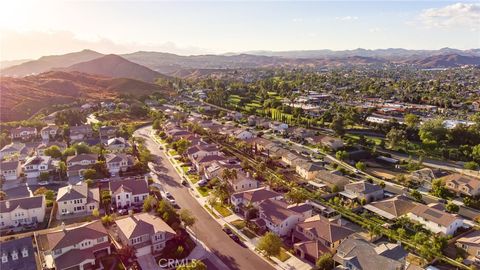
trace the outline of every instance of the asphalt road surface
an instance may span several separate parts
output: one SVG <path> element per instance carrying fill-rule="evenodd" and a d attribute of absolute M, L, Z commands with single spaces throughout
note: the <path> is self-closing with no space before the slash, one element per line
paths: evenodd
<path fill-rule="evenodd" d="M 180 207 L 190 210 L 195 216 L 198 219 L 192 229 L 197 237 L 209 247 L 215 256 L 208 257 L 207 264 L 213 264 L 218 269 L 253 269 L 270 270 L 274 268 L 249 249 L 241 246 L 235 242 L 223 232 L 221 227 L 206 211 L 189 192 L 187 187 L 181 185 L 181 179 L 162 151 L 158 149 L 158 144 L 153 141 L 149 136 L 151 129 L 151 125 L 140 129 L 135 132 L 136 136 L 144 138 L 146 146 L 151 152 L 155 159 L 155 170 L 159 172 L 158 177 L 154 177 L 154 181 L 157 181 L 163 185 L 165 189 L 171 193 Z"/>

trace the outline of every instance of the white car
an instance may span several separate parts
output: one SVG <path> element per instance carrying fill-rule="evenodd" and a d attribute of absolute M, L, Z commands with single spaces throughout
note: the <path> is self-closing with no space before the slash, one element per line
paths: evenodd
<path fill-rule="evenodd" d="M 39 184 L 37 185 L 44 186 L 45 186 L 49 184 L 49 182 L 47 181 L 42 181 L 37 183 Z"/>

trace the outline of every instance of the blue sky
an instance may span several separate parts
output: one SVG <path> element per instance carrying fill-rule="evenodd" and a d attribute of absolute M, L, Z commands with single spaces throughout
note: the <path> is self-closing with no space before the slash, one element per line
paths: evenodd
<path fill-rule="evenodd" d="M 325 2 L 201 2 L 127 1 L 2 1 L 0 15 L 1 46 L 0 59 L 34 58 L 47 54 L 63 53 L 88 48 L 107 53 L 122 53 L 140 50 L 152 50 L 186 54 L 237 52 L 255 50 L 296 50 L 329 49 L 337 50 L 361 48 L 371 49 L 397 47 L 412 49 L 434 49 L 449 47 L 464 49 L 480 47 L 480 2 L 423 1 Z"/>

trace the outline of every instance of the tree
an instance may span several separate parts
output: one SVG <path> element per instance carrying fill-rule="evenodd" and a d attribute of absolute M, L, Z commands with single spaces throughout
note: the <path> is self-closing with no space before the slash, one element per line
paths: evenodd
<path fill-rule="evenodd" d="M 50 173 L 48 172 L 41 172 L 39 176 L 39 180 L 42 181 L 48 181 L 50 178 Z"/>
<path fill-rule="evenodd" d="M 420 126 L 419 133 L 420 138 L 424 144 L 436 144 L 446 139 L 447 131 L 443 124 L 443 120 L 439 118 L 435 119 L 434 119 L 426 121 Z"/>
<path fill-rule="evenodd" d="M 358 170 L 363 171 L 365 171 L 367 167 L 367 165 L 363 162 L 360 161 L 356 163 L 355 166 Z"/>
<path fill-rule="evenodd" d="M 149 212 L 150 210 L 156 206 L 157 202 L 155 198 L 152 196 L 150 195 L 144 200 L 143 205 L 143 211 L 145 212 Z"/>
<path fill-rule="evenodd" d="M 464 163 L 464 168 L 470 170 L 477 170 L 479 168 L 479 164 L 477 162 L 473 161 L 469 161 L 469 162 Z"/>
<path fill-rule="evenodd" d="M 63 179 L 66 177 L 67 169 L 66 163 L 64 161 L 60 161 L 58 165 L 58 168 L 59 174 L 62 180 Z"/>
<path fill-rule="evenodd" d="M 99 217 L 100 214 L 98 209 L 96 207 L 92 212 L 92 216 L 97 217 Z"/>
<path fill-rule="evenodd" d="M 453 213 L 457 213 L 459 211 L 459 207 L 456 203 L 455 205 L 452 201 L 450 201 L 446 204 L 445 208 L 447 212 Z"/>
<path fill-rule="evenodd" d="M 304 190 L 299 188 L 293 188 L 288 192 L 287 192 L 285 196 L 292 202 L 295 203 L 301 203 L 308 199 L 308 196 Z"/>
<path fill-rule="evenodd" d="M 446 199 L 448 197 L 449 193 L 448 191 L 440 179 L 437 179 L 432 181 L 432 188 L 430 192 L 434 195 L 438 197 Z"/>
<path fill-rule="evenodd" d="M 202 261 L 194 259 L 187 264 L 184 264 L 177 267 L 176 270 L 207 270 L 207 267 Z"/>
<path fill-rule="evenodd" d="M 62 153 L 59 147 L 55 145 L 52 145 L 52 146 L 46 149 L 45 148 L 44 154 L 47 156 L 49 156 L 56 159 L 62 157 Z"/>
<path fill-rule="evenodd" d="M 420 123 L 420 119 L 417 115 L 413 114 L 406 114 L 404 117 L 405 124 L 410 128 L 414 128 Z"/>
<path fill-rule="evenodd" d="M 344 121 L 343 118 L 338 115 L 336 116 L 335 116 L 331 123 L 329 127 L 339 136 L 343 136 L 345 133 L 344 125 Z"/>
<path fill-rule="evenodd" d="M 7 199 L 7 195 L 5 191 L 1 190 L 0 191 L 0 200 L 6 200 Z"/>
<path fill-rule="evenodd" d="M 322 270 L 329 270 L 333 269 L 334 265 L 334 262 L 331 254 L 329 253 L 325 253 L 321 255 L 317 261 L 316 264 L 317 269 Z"/>
<path fill-rule="evenodd" d="M 340 160 L 344 160 L 348 158 L 349 155 L 348 152 L 347 152 L 343 150 L 339 150 L 341 151 L 337 151 L 336 154 L 336 158 Z"/>
<path fill-rule="evenodd" d="M 480 162 L 480 144 L 477 145 L 472 148 L 472 158 L 478 162 Z"/>
<path fill-rule="evenodd" d="M 406 230 L 403 228 L 398 228 L 396 231 L 398 235 L 400 238 L 404 238 L 406 235 Z"/>
<path fill-rule="evenodd" d="M 188 209 L 183 209 L 179 212 L 179 216 L 185 227 L 189 227 L 193 226 L 196 221 L 196 219 Z"/>
<path fill-rule="evenodd" d="M 416 200 L 417 202 L 421 202 L 422 200 L 422 194 L 417 190 L 413 190 L 410 192 L 410 196 Z"/>
<path fill-rule="evenodd" d="M 96 178 L 97 172 L 95 169 L 85 169 L 87 170 L 82 171 L 82 176 L 83 174 L 84 179 L 92 179 Z"/>
<path fill-rule="evenodd" d="M 391 130 L 387 133 L 386 137 L 389 144 L 389 148 L 395 149 L 398 145 L 403 143 L 406 139 L 406 133 L 404 130 L 393 127 L 393 128 L 389 129 Z"/>
<path fill-rule="evenodd" d="M 281 248 L 283 244 L 281 238 L 274 233 L 272 232 L 267 232 L 266 234 L 259 239 L 257 246 L 258 249 L 264 252 L 268 257 L 278 255 L 280 252 Z"/>
<path fill-rule="evenodd" d="M 85 180 L 85 182 L 89 188 L 93 187 L 94 182 L 93 181 L 92 179 L 89 179 Z"/>

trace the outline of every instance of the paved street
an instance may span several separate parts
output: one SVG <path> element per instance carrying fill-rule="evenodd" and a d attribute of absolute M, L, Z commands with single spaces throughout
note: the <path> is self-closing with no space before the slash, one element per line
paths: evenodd
<path fill-rule="evenodd" d="M 187 188 L 180 184 L 181 180 L 178 174 L 154 141 L 150 139 L 149 135 L 151 130 L 151 126 L 136 130 L 135 135 L 146 139 L 146 145 L 151 152 L 155 156 L 156 171 L 162 173 L 155 180 L 163 184 L 166 190 L 172 194 L 181 208 L 189 209 L 196 217 L 197 221 L 193 227 L 196 236 L 207 245 L 216 256 L 210 256 L 208 259 L 208 264 L 213 264 L 218 269 L 254 269 L 259 269 L 266 270 L 274 268 L 247 248 L 242 247 L 229 238 L 222 230 L 222 228 L 190 194 Z"/>

